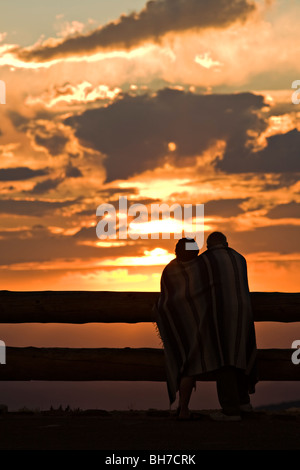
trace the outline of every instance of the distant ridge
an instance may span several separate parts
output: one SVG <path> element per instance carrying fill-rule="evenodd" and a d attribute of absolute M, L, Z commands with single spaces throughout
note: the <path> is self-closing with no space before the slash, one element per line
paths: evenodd
<path fill-rule="evenodd" d="M 262 405 L 254 408 L 257 410 L 271 410 L 269 411 L 276 410 L 286 410 L 292 408 L 299 408 L 300 410 L 300 400 L 296 400 L 298 401 L 293 401 L 277 403 L 273 404 L 266 405 Z"/>

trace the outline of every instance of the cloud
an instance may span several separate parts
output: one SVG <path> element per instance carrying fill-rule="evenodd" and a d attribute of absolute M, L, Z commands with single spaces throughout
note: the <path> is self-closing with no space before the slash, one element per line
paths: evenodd
<path fill-rule="evenodd" d="M 11 121 L 15 127 L 17 129 L 21 130 L 25 128 L 28 123 L 28 118 L 22 115 L 22 114 L 15 110 L 9 110 L 7 113 Z"/>
<path fill-rule="evenodd" d="M 51 262 L 52 267 L 55 267 L 55 260 L 62 260 L 64 263 L 64 267 L 78 268 L 85 263 L 85 267 L 92 269 L 96 267 L 99 259 L 112 258 L 124 256 L 143 256 L 145 248 L 145 241 L 141 240 L 137 240 L 132 244 L 127 244 L 124 246 L 118 246 L 114 245 L 110 247 L 81 243 L 87 240 L 99 241 L 96 235 L 95 227 L 89 228 L 82 228 L 76 235 L 55 234 L 50 229 L 41 225 L 36 225 L 31 228 L 24 230 L 7 230 L 0 231 L 0 246 L 1 254 L 0 265 L 11 265 L 21 263 L 37 263 L 40 265 L 45 262 Z"/>
<path fill-rule="evenodd" d="M 241 198 L 239 199 L 226 199 L 214 200 L 208 201 L 205 205 L 204 209 L 205 217 L 209 217 L 213 215 L 220 217 L 234 217 L 244 212 L 240 205 L 242 203 L 247 200 L 247 198 L 243 199 Z"/>
<path fill-rule="evenodd" d="M 62 202 L 58 201 L 57 202 L 36 200 L 24 200 L 6 199 L 2 199 L 0 202 L 0 211 L 2 214 L 6 214 L 26 216 L 32 216 L 39 217 L 49 213 L 52 213 L 57 210 L 73 205 L 77 203 L 75 200 Z"/>
<path fill-rule="evenodd" d="M 205 53 L 201 55 L 196 55 L 195 60 L 195 62 L 199 64 L 203 67 L 209 69 L 213 67 L 220 66 L 224 65 L 218 61 L 213 60 L 208 52 Z"/>
<path fill-rule="evenodd" d="M 35 195 L 43 194 L 53 189 L 55 189 L 63 182 L 64 182 L 66 178 L 75 178 L 84 177 L 80 169 L 74 166 L 70 161 L 65 170 L 65 175 L 54 178 L 49 178 L 39 182 L 35 184 L 32 189 L 28 191 L 24 191 L 25 193 Z"/>
<path fill-rule="evenodd" d="M 266 121 L 255 112 L 265 106 L 264 97 L 250 93 L 216 95 L 202 95 L 167 88 L 159 91 L 154 95 L 147 94 L 134 96 L 125 94 L 115 102 L 106 107 L 89 109 L 78 115 L 69 117 L 63 123 L 73 127 L 75 136 L 87 146 L 107 156 L 104 162 L 107 174 L 107 181 L 112 181 L 118 179 L 124 179 L 160 165 L 168 160 L 178 166 L 185 166 L 191 162 L 187 158 L 194 158 L 206 150 L 218 140 L 222 140 L 230 142 L 238 142 L 238 150 L 244 147 L 249 139 L 248 131 L 258 132 L 264 130 L 267 125 Z M 175 143 L 175 150 L 170 151 L 169 142 Z"/>
<path fill-rule="evenodd" d="M 230 140 L 223 158 L 217 165 L 221 170 L 232 173 L 255 172 L 284 173 L 282 172 L 300 172 L 300 161 L 299 157 L 300 139 L 300 133 L 296 128 L 284 134 L 279 134 L 273 135 L 267 138 L 267 144 L 265 148 L 256 152 L 251 152 L 238 137 L 234 140 Z"/>
<path fill-rule="evenodd" d="M 116 21 L 111 22 L 85 35 L 80 34 L 61 40 L 48 40 L 44 44 L 31 48 L 15 50 L 20 60 L 40 62 L 52 60 L 56 58 L 81 54 L 90 54 L 98 50 L 108 48 L 130 48 L 148 40 L 157 41 L 165 34 L 172 31 L 179 32 L 191 29 L 220 28 L 225 28 L 237 20 L 245 21 L 251 13 L 256 10 L 256 4 L 249 0 L 193 0 L 150 0 L 139 13 L 134 12 L 128 15 L 123 15 Z"/>
<path fill-rule="evenodd" d="M 103 188 L 98 191 L 98 194 L 103 196 L 104 197 L 110 197 L 118 195 L 137 194 L 138 192 L 137 188 L 133 187 L 129 187 L 125 188 L 119 187 L 115 186 L 117 187 L 113 187 Z"/>
<path fill-rule="evenodd" d="M 47 192 L 52 189 L 56 189 L 57 187 L 63 180 L 62 178 L 50 178 L 40 182 L 36 183 L 36 185 L 29 191 L 27 192 L 34 195 L 43 194 Z"/>
<path fill-rule="evenodd" d="M 34 170 L 30 168 L 26 167 L 16 167 L 14 168 L 6 168 L 0 169 L 0 181 L 21 181 L 30 179 L 39 176 L 43 176 L 48 174 L 50 170 L 46 169 L 42 169 Z"/>
<path fill-rule="evenodd" d="M 66 168 L 65 172 L 65 176 L 69 178 L 75 178 L 82 177 L 83 175 L 80 169 L 74 166 L 73 166 L 71 162 L 70 161 Z"/>
<path fill-rule="evenodd" d="M 275 207 L 268 212 L 268 217 L 272 219 L 287 218 L 299 218 L 300 212 L 300 203 L 298 202 L 293 201 L 285 204 L 281 204 Z"/>
<path fill-rule="evenodd" d="M 274 174 L 274 180 L 271 182 L 266 182 L 264 186 L 264 190 L 266 191 L 283 188 L 289 187 L 293 185 L 299 181 L 299 173 L 295 172 L 286 172 L 284 173 L 280 173 Z"/>
<path fill-rule="evenodd" d="M 39 110 L 35 115 L 30 117 L 22 115 L 20 112 L 13 110 L 9 110 L 8 113 L 9 118 L 16 129 L 21 132 L 27 133 L 31 138 L 34 147 L 41 147 L 47 150 L 50 155 L 56 156 L 64 152 L 67 143 L 69 142 L 70 136 L 65 135 L 65 129 L 54 121 L 54 115 L 44 110 Z M 37 150 L 41 150 L 40 148 L 36 149 Z"/>
<path fill-rule="evenodd" d="M 259 227 L 254 230 L 248 231 L 231 232 L 228 236 L 229 245 L 233 248 L 241 252 L 247 253 L 270 252 L 283 254 L 294 253 L 299 253 L 299 245 L 300 227 L 292 225 L 273 225 L 266 227 Z M 280 262 L 280 256 L 278 258 Z"/>
<path fill-rule="evenodd" d="M 53 85 L 49 89 L 38 96 L 33 96 L 29 95 L 26 99 L 26 104 L 30 106 L 40 105 L 45 106 L 48 108 L 59 105 L 64 106 L 68 106 L 80 103 L 92 103 L 96 101 L 108 102 L 116 98 L 121 91 L 121 89 L 116 87 L 112 88 L 106 85 L 101 84 L 94 86 L 86 80 L 73 86 L 70 82 L 65 83 L 61 86 Z"/>
<path fill-rule="evenodd" d="M 63 152 L 68 141 L 67 137 L 61 133 L 56 133 L 51 135 L 47 134 L 43 134 L 41 130 L 37 130 L 34 136 L 34 140 L 37 145 L 44 148 L 48 151 L 50 155 L 55 156 L 59 155 Z"/>
<path fill-rule="evenodd" d="M 96 256 L 97 250 L 94 248 L 86 246 L 78 247 L 72 239 L 72 237 L 59 234 L 53 234 L 46 227 L 40 226 L 36 226 L 31 229 L 22 231 L 6 231 L 1 232 L 0 247 L 2 255 L 0 264 L 5 265 L 9 265 L 17 263 L 36 262 L 40 263 L 53 260 L 59 258 L 63 259 L 80 257 L 81 256 Z"/>

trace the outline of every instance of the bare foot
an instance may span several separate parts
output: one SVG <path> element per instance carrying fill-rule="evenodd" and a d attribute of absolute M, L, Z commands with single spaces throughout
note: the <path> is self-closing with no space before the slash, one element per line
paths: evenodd
<path fill-rule="evenodd" d="M 184 409 L 180 408 L 180 411 L 178 417 L 179 420 L 186 420 L 190 418 L 190 412 L 188 408 Z"/>

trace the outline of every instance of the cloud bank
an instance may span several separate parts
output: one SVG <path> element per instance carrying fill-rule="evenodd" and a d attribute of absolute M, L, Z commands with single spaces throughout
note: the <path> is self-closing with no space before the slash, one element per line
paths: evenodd
<path fill-rule="evenodd" d="M 177 166 L 183 167 L 187 165 L 218 141 L 222 140 L 230 144 L 229 162 L 234 158 L 243 160 L 241 153 L 245 148 L 249 139 L 248 130 L 259 132 L 267 128 L 267 122 L 254 111 L 258 111 L 265 105 L 263 96 L 250 93 L 209 95 L 197 94 L 167 88 L 157 92 L 154 96 L 148 94 L 133 96 L 126 94 L 109 106 L 87 110 L 81 114 L 69 117 L 63 123 L 73 128 L 77 138 L 86 145 L 106 156 L 104 163 L 107 174 L 107 181 L 125 179 L 149 169 L 157 167 L 169 161 Z M 169 142 L 173 143 L 174 150 L 170 150 Z M 233 151 L 233 142 L 236 146 Z"/>
<path fill-rule="evenodd" d="M 190 29 L 225 28 L 237 20 L 244 22 L 256 8 L 255 3 L 248 0 L 195 0 L 150 0 L 139 13 L 134 12 L 128 15 L 123 15 L 116 21 L 111 22 L 85 35 L 79 34 L 59 41 L 51 39 L 40 45 L 33 48 L 27 48 L 14 50 L 19 58 L 25 61 L 41 62 L 74 55 L 90 54 L 98 50 L 116 48 L 128 49 L 149 40 L 158 41 L 165 34 L 171 32 L 182 32 Z"/>

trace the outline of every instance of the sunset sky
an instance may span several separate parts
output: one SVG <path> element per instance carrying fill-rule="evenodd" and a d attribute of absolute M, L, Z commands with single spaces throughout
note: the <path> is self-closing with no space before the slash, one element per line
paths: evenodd
<path fill-rule="evenodd" d="M 162 268 L 174 257 L 175 239 L 99 240 L 96 234 L 96 209 L 100 204 L 109 203 L 118 208 L 119 196 L 127 196 L 128 204 L 143 203 L 149 208 L 152 203 L 204 204 L 206 237 L 212 229 L 226 233 L 230 245 L 245 255 L 248 262 L 250 290 L 255 291 L 298 291 L 299 268 L 300 148 L 300 105 L 292 104 L 292 81 L 300 79 L 299 36 L 300 3 L 296 1 L 161 0 L 59 1 L 13 0 L 1 5 L 0 28 L 0 79 L 6 83 L 6 104 L 0 104 L 0 173 L 1 195 L 0 206 L 1 288 L 12 290 L 158 290 Z"/>
<path fill-rule="evenodd" d="M 0 104 L 0 289 L 15 290 L 102 290 L 159 291 L 161 271 L 174 256 L 175 239 L 152 238 L 99 240 L 96 233 L 98 205 L 111 204 L 118 211 L 119 197 L 127 197 L 128 207 L 140 202 L 150 210 L 152 204 L 204 204 L 205 239 L 212 230 L 226 233 L 229 245 L 247 257 L 250 291 L 299 292 L 300 263 L 299 234 L 300 218 L 300 105 L 292 102 L 293 92 L 300 99 L 291 83 L 300 79 L 300 47 L 299 34 L 300 2 L 296 0 L 99 0 L 50 0 L 9 0 L 0 4 L 0 78 L 6 85 L 6 104 Z M 152 325 L 31 325 L 2 325 L 0 338 L 9 346 L 110 347 L 157 347 L 158 339 Z M 2 384 L 1 402 L 19 406 L 33 402 L 33 406 L 61 403 L 64 391 L 66 403 L 89 407 L 106 406 L 151 406 L 151 399 L 167 400 L 166 390 L 148 393 L 153 384 L 123 384 L 122 398 L 115 384 L 86 385 L 85 393 L 71 385 L 61 384 L 60 394 L 48 393 L 56 384 L 43 383 L 43 394 L 31 384 Z M 294 324 L 257 324 L 258 347 L 289 347 L 299 336 Z M 262 384 L 255 399 L 258 404 L 299 398 L 299 384 Z M 130 227 L 138 233 L 154 233 L 158 225 L 144 219 L 143 225 Z M 212 391 L 200 393 L 200 407 L 211 406 Z M 173 219 L 158 227 L 165 232 L 176 223 Z"/>

